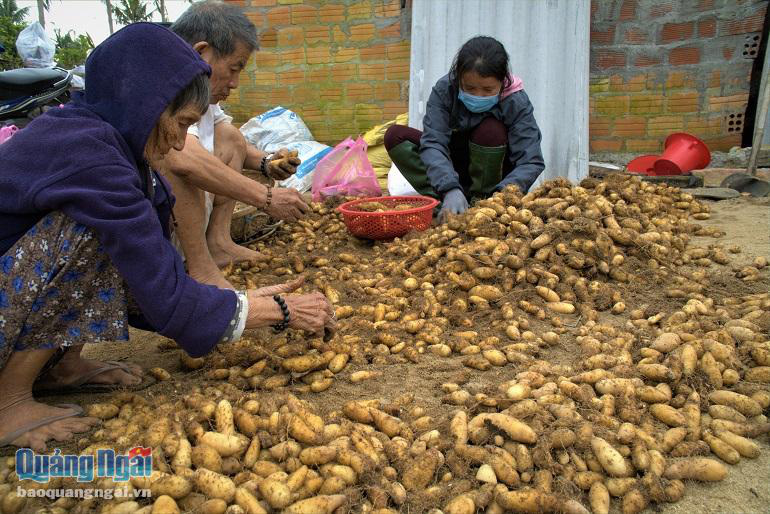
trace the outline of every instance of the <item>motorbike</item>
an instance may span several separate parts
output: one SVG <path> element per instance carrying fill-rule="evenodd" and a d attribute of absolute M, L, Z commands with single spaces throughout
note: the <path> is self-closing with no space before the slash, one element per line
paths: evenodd
<path fill-rule="evenodd" d="M 0 121 L 4 124 L 12 123 L 19 127 L 23 127 L 32 119 L 43 112 L 48 108 L 60 105 L 69 101 L 70 95 L 69 91 L 73 76 L 72 72 L 58 67 L 50 68 L 26 68 L 14 69 L 0 72 Z"/>

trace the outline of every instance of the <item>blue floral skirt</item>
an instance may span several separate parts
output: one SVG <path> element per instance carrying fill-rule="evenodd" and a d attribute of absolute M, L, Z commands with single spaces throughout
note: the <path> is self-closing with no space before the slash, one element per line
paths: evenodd
<path fill-rule="evenodd" d="M 13 351 L 52 349 L 87 343 L 128 340 L 127 300 L 122 279 L 93 232 L 57 210 L 45 216 L 21 238 L 0 259 L 0 370 L 4 367 Z"/>

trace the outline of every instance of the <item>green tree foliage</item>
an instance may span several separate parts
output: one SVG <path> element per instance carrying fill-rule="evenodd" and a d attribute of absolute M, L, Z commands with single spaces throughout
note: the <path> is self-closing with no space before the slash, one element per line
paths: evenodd
<path fill-rule="evenodd" d="M 113 10 L 116 20 L 119 24 L 126 25 L 137 22 L 146 21 L 150 21 L 152 17 L 153 12 L 151 9 L 148 13 L 148 6 L 145 0 L 120 0 L 113 5 Z"/>
<path fill-rule="evenodd" d="M 18 8 L 16 0 L 0 0 L 0 18 L 9 18 L 11 22 L 18 24 L 23 23 L 24 19 L 27 15 L 29 11 L 29 6 L 22 9 Z"/>
<path fill-rule="evenodd" d="M 24 28 L 24 24 L 14 22 L 10 17 L 0 16 L 0 43 L 5 48 L 5 52 L 0 53 L 0 70 L 7 70 L 22 67 L 22 61 L 17 52 L 15 44 L 19 34 Z"/>
<path fill-rule="evenodd" d="M 55 29 L 55 41 L 56 49 L 55 58 L 58 66 L 67 69 L 71 69 L 85 62 L 89 50 L 94 48 L 94 43 L 91 37 L 88 33 L 79 35 L 75 34 L 74 31 L 69 31 L 63 35 L 59 29 Z"/>

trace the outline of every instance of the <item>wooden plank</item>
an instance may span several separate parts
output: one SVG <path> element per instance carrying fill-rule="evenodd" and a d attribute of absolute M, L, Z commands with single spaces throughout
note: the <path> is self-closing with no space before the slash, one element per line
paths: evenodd
<path fill-rule="evenodd" d="M 238 203 L 234 210 L 232 218 L 233 220 L 238 219 L 251 214 L 258 212 L 260 210 L 256 207 Z"/>

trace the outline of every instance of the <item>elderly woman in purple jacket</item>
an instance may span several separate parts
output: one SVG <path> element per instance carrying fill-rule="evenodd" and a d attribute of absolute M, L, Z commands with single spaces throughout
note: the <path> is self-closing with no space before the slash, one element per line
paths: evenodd
<path fill-rule="evenodd" d="M 427 103 L 422 132 L 409 127 L 394 125 L 386 132 L 384 141 L 387 151 L 400 172 L 416 192 L 443 200 L 441 215 L 462 213 L 468 208 L 468 200 L 487 197 L 509 184 L 516 184 L 525 193 L 545 168 L 540 146 L 541 134 L 534 117 L 533 108 L 519 78 L 510 74 L 508 53 L 500 42 L 490 37 L 478 36 L 467 41 L 460 49 L 449 72 L 435 84 Z"/>
<path fill-rule="evenodd" d="M 87 89 L 69 104 L 37 118 L 0 147 L 0 409 L 0 447 L 11 444 L 43 451 L 48 440 L 65 440 L 90 427 L 96 420 L 79 416 L 83 411 L 77 406 L 52 406 L 34 401 L 34 396 L 92 386 L 94 390 L 141 383 L 141 367 L 112 361 L 98 362 L 80 356 L 84 343 L 127 340 L 129 322 L 175 340 L 189 355 L 204 356 L 218 344 L 238 340 L 244 329 L 273 325 L 279 330 L 291 327 L 315 333 L 334 329 L 333 310 L 322 294 L 287 294 L 299 289 L 300 281 L 256 290 L 232 291 L 198 283 L 187 275 L 182 259 L 170 243 L 173 197 L 166 181 L 152 169 L 172 148 L 182 150 L 187 130 L 209 106 L 209 67 L 187 43 L 165 28 L 145 22 L 125 27 L 96 48 L 86 62 Z"/>

